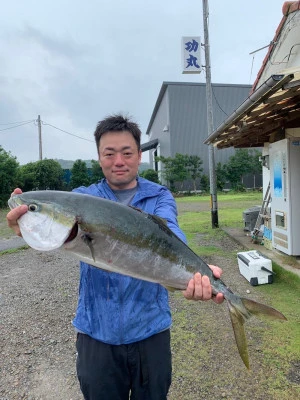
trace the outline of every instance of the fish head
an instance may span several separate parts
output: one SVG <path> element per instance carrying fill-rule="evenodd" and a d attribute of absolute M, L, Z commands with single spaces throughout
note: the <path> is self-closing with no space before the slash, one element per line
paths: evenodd
<path fill-rule="evenodd" d="M 8 204 L 11 210 L 21 205 L 28 205 L 28 211 L 19 218 L 18 222 L 22 236 L 27 244 L 36 250 L 47 251 L 53 250 L 59 248 L 67 241 L 76 225 L 76 217 L 68 208 L 52 201 L 38 197 L 37 192 L 25 192 L 25 193 L 14 195 L 9 199 Z"/>

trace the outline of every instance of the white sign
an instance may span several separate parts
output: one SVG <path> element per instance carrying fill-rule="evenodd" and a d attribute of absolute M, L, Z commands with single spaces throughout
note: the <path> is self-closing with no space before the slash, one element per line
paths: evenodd
<path fill-rule="evenodd" d="M 188 37 L 182 37 L 182 73 L 186 74 L 191 73 L 201 73 L 201 60 L 200 56 L 201 44 L 200 37 L 196 36 Z"/>

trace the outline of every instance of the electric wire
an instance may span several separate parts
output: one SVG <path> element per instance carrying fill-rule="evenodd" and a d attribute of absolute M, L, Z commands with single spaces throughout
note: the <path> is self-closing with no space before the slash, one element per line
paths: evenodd
<path fill-rule="evenodd" d="M 74 134 L 66 131 L 51 124 L 47 123 L 43 121 L 41 121 L 43 125 L 46 125 L 58 130 L 67 134 L 78 138 L 84 140 L 94 143 L 94 141 Z"/>
<path fill-rule="evenodd" d="M 5 123 L 0 123 L 0 125 L 13 125 L 18 124 L 29 123 L 33 121 L 34 120 L 28 120 L 24 121 L 11 122 Z"/>
<path fill-rule="evenodd" d="M 34 122 L 34 120 L 32 120 L 27 122 L 26 122 L 18 124 L 18 125 L 13 126 L 1 129 L 0 130 L 1 131 L 9 130 L 12 129 L 16 128 L 20 126 L 26 125 Z"/>
<path fill-rule="evenodd" d="M 214 89 L 212 84 L 212 90 L 213 96 L 215 100 L 217 105 L 222 112 L 228 117 L 228 115 L 224 110 L 219 103 L 219 102 L 215 94 Z"/>
<path fill-rule="evenodd" d="M 250 75 L 249 82 L 250 85 L 252 77 L 254 62 L 254 57 L 255 57 L 253 53 L 253 55 L 251 67 Z"/>
<path fill-rule="evenodd" d="M 20 126 L 26 125 L 32 123 L 34 123 L 37 127 L 37 120 L 35 119 L 31 119 L 33 120 L 28 120 L 24 121 L 14 122 L 0 123 L 0 126 L 7 125 L 15 125 L 0 129 L 0 133 L 2 131 L 10 130 L 16 128 Z M 92 143 L 94 143 L 94 141 L 80 136 L 64 130 L 46 122 L 42 121 L 40 122 L 44 125 L 45 125 L 49 126 L 60 131 L 77 138 L 88 141 Z"/>

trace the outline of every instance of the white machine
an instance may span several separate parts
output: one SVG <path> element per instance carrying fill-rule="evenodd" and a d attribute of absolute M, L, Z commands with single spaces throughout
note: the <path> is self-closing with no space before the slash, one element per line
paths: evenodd
<path fill-rule="evenodd" d="M 237 256 L 240 273 L 249 281 L 252 286 L 256 286 L 260 284 L 268 284 L 273 283 L 273 277 L 274 273 L 272 269 L 272 261 L 256 250 L 250 251 L 237 253 Z"/>
<path fill-rule="evenodd" d="M 300 137 L 291 137 L 273 143 L 269 145 L 270 176 L 270 185 L 272 201 L 271 213 L 272 223 L 272 244 L 273 248 L 277 249 L 289 255 L 300 255 L 300 213 L 299 209 L 300 189 Z"/>

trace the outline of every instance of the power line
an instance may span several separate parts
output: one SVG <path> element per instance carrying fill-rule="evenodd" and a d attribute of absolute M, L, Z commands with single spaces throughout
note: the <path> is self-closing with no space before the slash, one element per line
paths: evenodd
<path fill-rule="evenodd" d="M 228 115 L 220 105 L 218 100 L 215 94 L 214 89 L 212 86 L 212 90 L 213 96 L 215 100 L 217 105 L 222 112 L 228 117 Z"/>
<path fill-rule="evenodd" d="M 18 124 L 29 123 L 33 121 L 31 120 L 28 120 L 24 121 L 11 122 L 5 123 L 0 123 L 0 125 L 13 125 Z"/>
<path fill-rule="evenodd" d="M 47 125 L 58 130 L 67 134 L 78 138 L 84 140 L 94 143 L 94 141 L 74 134 L 66 131 L 46 122 L 42 121 L 43 126 L 44 125 Z"/>
<path fill-rule="evenodd" d="M 4 131 L 12 129 L 28 124 L 33 123 L 36 125 L 38 125 L 38 120 L 34 119 L 30 120 L 16 122 L 0 123 L 0 127 L 2 125 L 15 125 L 13 126 L 12 126 L 0 129 L 0 131 Z M 74 137 L 76 137 L 80 139 L 94 143 L 94 141 L 80 136 L 64 130 L 58 127 L 51 124 L 47 123 L 43 121 L 39 121 L 44 125 L 46 125 L 65 133 Z"/>
<path fill-rule="evenodd" d="M 1 131 L 3 131 L 13 129 L 17 127 L 22 126 L 33 122 L 36 120 L 32 120 L 27 122 L 21 123 L 19 124 L 14 126 L 1 129 L 0 130 Z"/>

